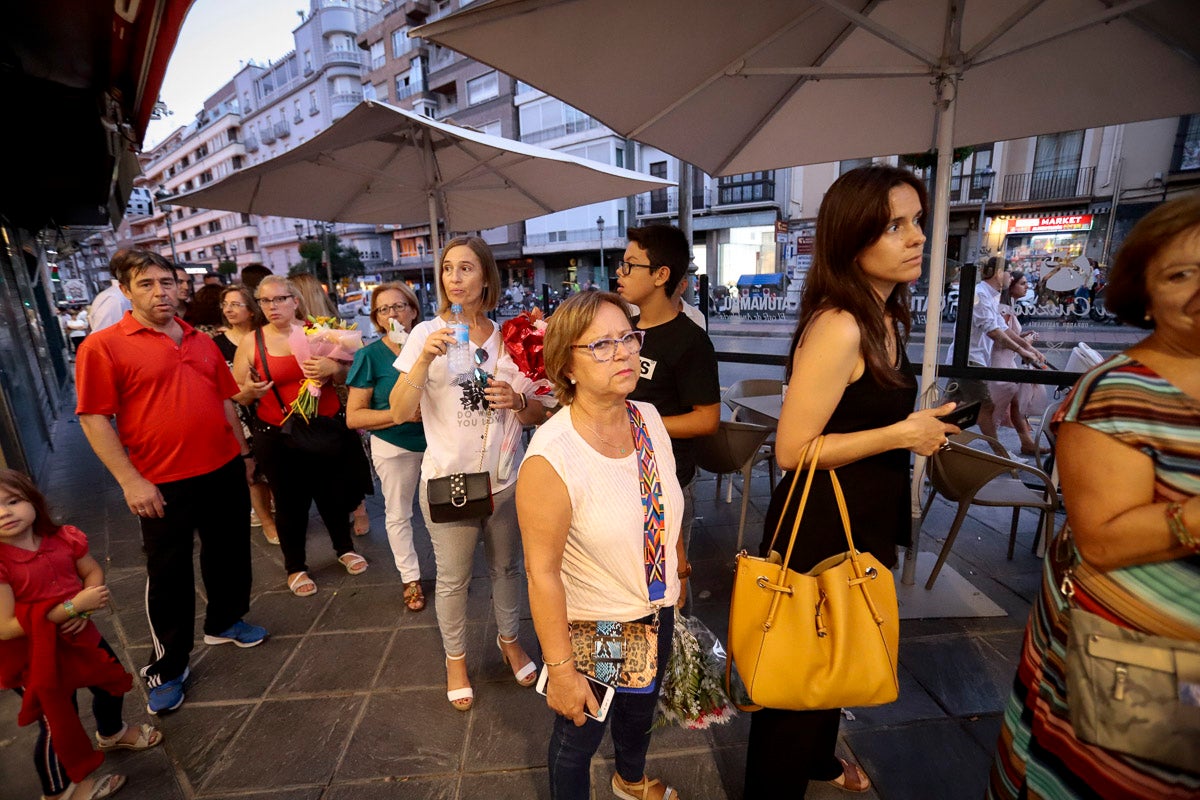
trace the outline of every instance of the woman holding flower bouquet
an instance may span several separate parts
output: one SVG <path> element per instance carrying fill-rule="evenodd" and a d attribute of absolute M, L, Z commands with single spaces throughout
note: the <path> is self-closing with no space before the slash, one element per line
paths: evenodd
<path fill-rule="evenodd" d="M 547 671 L 546 703 L 557 713 L 549 745 L 551 796 L 557 800 L 585 800 L 590 797 L 590 762 L 603 737 L 605 724 L 584 716 L 598 708 L 582 670 L 601 677 L 601 665 L 584 665 L 577 657 L 594 651 L 586 620 L 610 630 L 620 623 L 625 642 L 634 629 L 656 649 L 656 661 L 634 658 L 630 647 L 615 679 L 616 694 L 609 712 L 617 767 L 610 784 L 617 798 L 679 800 L 674 789 L 644 775 L 651 726 L 672 647 L 676 605 L 682 605 L 688 568 L 680 531 L 683 498 L 668 434 L 654 406 L 625 399 L 638 383 L 642 332 L 636 330 L 619 295 L 591 290 L 565 300 L 549 320 L 544 343 L 545 370 L 564 408 L 535 433 L 517 483 L 517 507 L 527 560 L 530 604 Z"/>
<path fill-rule="evenodd" d="M 349 514 L 364 498 L 364 470 L 370 472 L 356 434 L 345 427 L 340 400 L 330 384 L 335 381 L 344 382 L 349 364 L 328 357 L 316 356 L 298 360 L 297 343 L 307 347 L 304 322 L 305 310 L 296 288 L 286 277 L 269 275 L 257 287 L 256 298 L 268 321 L 254 336 L 243 337 L 234 358 L 234 377 L 241 386 L 255 385 L 260 393 L 257 405 L 254 444 L 255 456 L 266 473 L 276 501 L 276 524 L 285 563 L 288 587 L 296 596 L 312 596 L 317 590 L 306 563 L 306 537 L 310 506 L 315 501 L 339 561 L 349 574 L 356 575 L 366 570 L 368 562 L 353 550 Z M 303 448 L 281 428 L 291 414 L 300 425 L 319 417 L 336 420 L 336 424 L 325 423 L 331 429 L 345 431 L 344 440 L 333 455 L 317 454 Z"/>
<path fill-rule="evenodd" d="M 446 244 L 440 270 L 439 316 L 414 327 L 394 365 L 400 376 L 389 398 L 394 423 L 410 420 L 419 408 L 428 446 L 421 467 L 420 502 L 432 540 L 437 568 L 437 617 L 446 654 L 447 698 L 456 710 L 469 711 L 474 699 L 466 667 L 467 596 L 475 548 L 482 537 L 488 562 L 500 653 L 521 686 L 533 686 L 537 670 L 518 640 L 522 577 L 520 542 L 514 499 L 516 472 L 522 454 L 521 427 L 541 420 L 543 405 L 533 398 L 533 382 L 516 367 L 503 342 L 499 327 L 485 315 L 497 305 L 500 287 L 499 273 L 489 246 L 479 237 L 457 237 Z M 486 517 L 448 522 L 432 521 L 427 488 L 431 479 L 486 471 L 490 483 L 493 512 Z M 460 305 L 469 335 L 473 371 L 449 375 L 447 349 L 456 340 L 449 324 L 451 305 Z"/>
<path fill-rule="evenodd" d="M 413 326 L 420 318 L 419 303 L 412 289 L 403 283 L 391 282 L 376 286 L 371 295 L 370 321 L 382 337 L 357 352 L 348 377 L 347 423 L 351 428 L 369 431 L 372 460 L 379 478 L 385 504 L 386 531 L 397 569 L 404 584 L 404 603 L 410 611 L 422 611 L 427 604 L 422 589 L 419 564 L 413 540 L 412 505 L 420 475 L 420 467 L 426 443 L 419 410 L 408 420 L 398 425 L 393 422 L 389 404 L 389 396 L 399 376 L 392 366 Z"/>

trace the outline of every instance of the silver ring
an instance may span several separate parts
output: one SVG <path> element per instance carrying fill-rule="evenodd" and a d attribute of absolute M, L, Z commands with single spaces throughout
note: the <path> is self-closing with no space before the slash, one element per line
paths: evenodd
<path fill-rule="evenodd" d="M 947 439 L 940 445 L 939 450 L 948 450 L 950 447 L 950 441 Z"/>

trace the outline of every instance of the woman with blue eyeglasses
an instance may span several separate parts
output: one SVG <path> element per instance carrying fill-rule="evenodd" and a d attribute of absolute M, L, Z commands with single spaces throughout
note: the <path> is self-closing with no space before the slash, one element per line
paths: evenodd
<path fill-rule="evenodd" d="M 676 606 L 682 602 L 689 571 L 680 534 L 684 503 L 668 432 L 653 405 L 626 400 L 637 384 L 644 331 L 635 329 L 620 295 L 592 290 L 566 299 L 548 322 L 544 350 L 546 373 L 564 407 L 534 434 L 517 484 L 517 507 L 527 559 L 530 605 L 545 664 L 547 705 L 557 713 L 550 739 L 548 761 L 551 796 L 557 800 L 584 800 L 590 796 L 590 765 L 610 718 L 616 768 L 610 784 L 615 796 L 632 800 L 679 800 L 674 789 L 643 774 L 659 689 L 670 654 Z M 638 647 L 623 652 L 619 669 L 603 675 L 600 663 L 585 665 L 594 642 L 585 634 L 591 623 L 610 632 L 631 625 L 641 636 Z M 605 719 L 583 670 L 617 686 Z M 636 658 L 642 644 L 658 660 Z"/>
<path fill-rule="evenodd" d="M 437 572 L 435 609 L 446 655 L 447 699 L 456 710 L 467 711 L 472 707 L 474 695 L 466 668 L 467 597 L 475 551 L 481 538 L 489 567 L 500 654 L 522 687 L 534 684 L 537 669 L 518 640 L 522 582 L 522 560 L 514 499 L 517 468 L 522 456 L 521 429 L 544 418 L 543 406 L 533 398 L 532 382 L 520 372 L 504 347 L 499 327 L 485 315 L 497 306 L 500 289 L 499 272 L 489 246 L 479 237 L 457 237 L 446 243 L 441 265 L 438 317 L 415 325 L 393 365 L 400 375 L 389 397 L 393 421 L 398 424 L 411 419 L 419 408 L 427 443 L 421 466 L 420 503 L 433 544 Z M 491 484 L 493 512 L 484 518 L 434 523 L 429 512 L 428 484 L 431 479 L 487 471 Z M 447 355 L 455 339 L 450 323 L 450 306 L 459 305 L 468 328 L 473 371 L 450 375 Z"/>

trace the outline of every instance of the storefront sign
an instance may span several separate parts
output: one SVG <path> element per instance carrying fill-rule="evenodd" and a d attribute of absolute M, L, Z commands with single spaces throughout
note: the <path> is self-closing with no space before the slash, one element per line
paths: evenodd
<path fill-rule="evenodd" d="M 1007 235 L 1013 235 L 1070 231 L 1082 231 L 1091 230 L 1093 223 L 1093 214 L 1044 216 L 1010 219 L 1007 222 Z"/>

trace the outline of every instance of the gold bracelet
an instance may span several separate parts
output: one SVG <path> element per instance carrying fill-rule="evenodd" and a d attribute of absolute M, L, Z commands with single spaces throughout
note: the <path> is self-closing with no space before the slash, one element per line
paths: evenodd
<path fill-rule="evenodd" d="M 522 393 L 517 393 L 522 399 L 522 404 L 520 409 L 516 409 L 514 413 L 522 413 L 528 406 L 528 398 Z"/>
<path fill-rule="evenodd" d="M 572 653 L 565 658 L 559 661 L 552 662 L 548 661 L 543 661 L 545 667 L 554 667 L 563 665 L 574 660 L 574 654 Z"/>
<path fill-rule="evenodd" d="M 419 391 L 423 391 L 426 387 L 428 383 L 428 379 L 421 385 L 414 384 L 408 377 L 408 373 L 401 373 L 401 380 L 411 387 Z"/>
<path fill-rule="evenodd" d="M 1200 552 L 1200 541 L 1192 536 L 1185 523 L 1182 504 L 1177 502 L 1171 502 L 1167 504 L 1165 513 L 1168 525 L 1168 529 L 1181 545 L 1195 552 Z"/>

